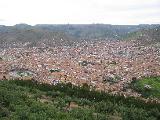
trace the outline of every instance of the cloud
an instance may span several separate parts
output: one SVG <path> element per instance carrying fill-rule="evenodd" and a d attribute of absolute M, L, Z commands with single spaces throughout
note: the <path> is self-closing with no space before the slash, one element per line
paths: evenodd
<path fill-rule="evenodd" d="M 1 22 L 6 21 L 4 19 L 0 19 Z"/>
<path fill-rule="evenodd" d="M 149 23 L 157 23 L 160 17 L 160 1 L 158 0 L 11 0 L 0 0 L 0 10 L 1 18 L 7 20 L 9 24 L 24 23 L 34 24 L 45 23 L 53 24 L 62 23 L 97 23 L 118 24 L 142 24 L 142 21 L 144 24 Z"/>

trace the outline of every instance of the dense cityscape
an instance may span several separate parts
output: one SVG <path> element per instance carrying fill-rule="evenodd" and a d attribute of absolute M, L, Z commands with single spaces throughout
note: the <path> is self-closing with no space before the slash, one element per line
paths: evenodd
<path fill-rule="evenodd" d="M 160 0 L 0 0 L 0 120 L 160 120 Z"/>
<path fill-rule="evenodd" d="M 44 83 L 55 84 L 63 82 L 65 83 L 70 82 L 74 85 L 80 86 L 86 83 L 97 90 L 101 90 L 109 92 L 113 94 L 121 94 L 127 96 L 133 96 L 137 97 L 142 95 L 137 93 L 131 89 L 127 87 L 133 80 L 142 78 L 143 77 L 156 76 L 160 76 L 160 48 L 155 45 L 146 46 L 140 45 L 135 41 L 126 42 L 126 41 L 103 41 L 99 42 L 89 42 L 77 43 L 77 45 L 69 47 L 70 46 L 56 47 L 44 47 L 22 48 L 12 48 L 4 49 L 0 51 L 0 74 L 0 79 L 34 79 L 37 81 Z"/>
<path fill-rule="evenodd" d="M 116 25 L 95 24 L 83 25 L 37 25 L 33 26 L 25 24 L 18 24 L 13 26 L 0 26 L 0 119 L 23 120 L 50 120 L 54 119 L 61 120 L 73 120 L 77 119 L 84 120 L 159 120 L 160 116 L 160 38 L 160 25 Z"/>

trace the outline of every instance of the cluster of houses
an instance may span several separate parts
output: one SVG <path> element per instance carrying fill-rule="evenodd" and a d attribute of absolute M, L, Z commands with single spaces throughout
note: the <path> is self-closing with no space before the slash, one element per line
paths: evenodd
<path fill-rule="evenodd" d="M 139 79 L 144 76 L 160 76 L 160 48 L 153 46 L 155 45 L 146 46 L 142 46 L 138 45 L 138 43 L 130 41 L 131 42 L 121 41 L 104 41 L 96 42 L 90 42 L 78 43 L 74 46 L 47 47 L 20 48 L 12 48 L 0 50 L 0 79 L 34 79 L 40 82 L 52 84 L 56 84 L 60 82 L 71 82 L 72 84 L 80 86 L 86 83 L 91 86 L 98 90 L 108 91 L 114 94 L 121 94 L 133 96 L 139 96 L 139 94 L 129 89 L 126 89 L 126 86 L 132 82 L 133 78 Z"/>

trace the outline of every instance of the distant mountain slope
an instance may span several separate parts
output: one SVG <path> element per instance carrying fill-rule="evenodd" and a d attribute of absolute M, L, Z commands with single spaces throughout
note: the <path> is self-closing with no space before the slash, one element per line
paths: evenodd
<path fill-rule="evenodd" d="M 158 27 L 152 28 L 144 29 L 134 32 L 131 33 L 126 36 L 125 39 L 130 40 L 136 40 L 140 42 L 141 43 L 146 44 L 150 44 L 160 42 L 160 26 L 156 26 Z"/>
<path fill-rule="evenodd" d="M 101 39 L 108 38 L 117 39 L 121 39 L 122 37 L 127 35 L 128 33 L 137 31 L 144 28 L 153 28 L 157 26 L 158 25 L 118 25 L 100 24 L 83 24 L 79 25 L 75 24 L 61 25 L 55 25 L 39 24 L 40 25 L 36 25 L 35 27 L 44 29 L 58 31 L 62 31 L 66 33 L 67 34 L 79 39 L 88 39 L 86 40 L 95 39 Z"/>
<path fill-rule="evenodd" d="M 20 45 L 24 45 L 25 42 L 27 47 L 28 45 L 29 47 L 34 46 L 38 46 L 43 44 L 43 43 L 50 46 L 65 45 L 69 45 L 73 42 L 71 37 L 67 35 L 63 32 L 58 32 L 54 31 L 46 30 L 40 28 L 36 28 L 31 26 L 17 26 L 9 27 L 4 26 L 0 27 L 0 45 L 1 47 L 14 46 L 16 47 Z"/>
<path fill-rule="evenodd" d="M 117 25 L 97 24 L 91 24 L 85 25 L 81 24 L 81 25 L 76 24 L 56 25 L 51 25 L 43 24 L 32 26 L 25 24 L 18 24 L 14 26 L 5 26 L 1 25 L 0 28 L 0 46 L 1 48 L 8 47 L 22 47 L 43 46 L 51 46 L 72 45 L 73 43 L 80 42 L 86 40 L 86 41 L 103 40 L 115 40 L 124 38 L 124 36 L 139 36 L 136 34 L 141 34 L 138 32 L 144 29 L 151 29 L 155 28 L 160 25 Z M 157 31 L 153 31 L 152 34 L 157 34 Z"/>

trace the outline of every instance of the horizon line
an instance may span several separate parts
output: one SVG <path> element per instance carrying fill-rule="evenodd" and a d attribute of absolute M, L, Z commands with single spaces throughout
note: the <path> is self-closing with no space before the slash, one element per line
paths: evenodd
<path fill-rule="evenodd" d="M 24 25 L 34 26 L 39 25 L 114 25 L 112 26 L 116 25 L 120 25 L 119 26 L 123 25 L 126 26 L 124 25 L 128 26 L 126 25 L 130 26 L 143 25 L 160 25 L 160 23 L 151 23 L 153 24 L 149 23 L 146 23 L 142 24 L 144 23 L 140 24 L 116 24 L 102 23 L 41 23 L 35 24 L 21 23 L 15 23 L 17 24 L 10 25 L 4 24 L 0 24 L 0 26 L 9 26 Z"/>

